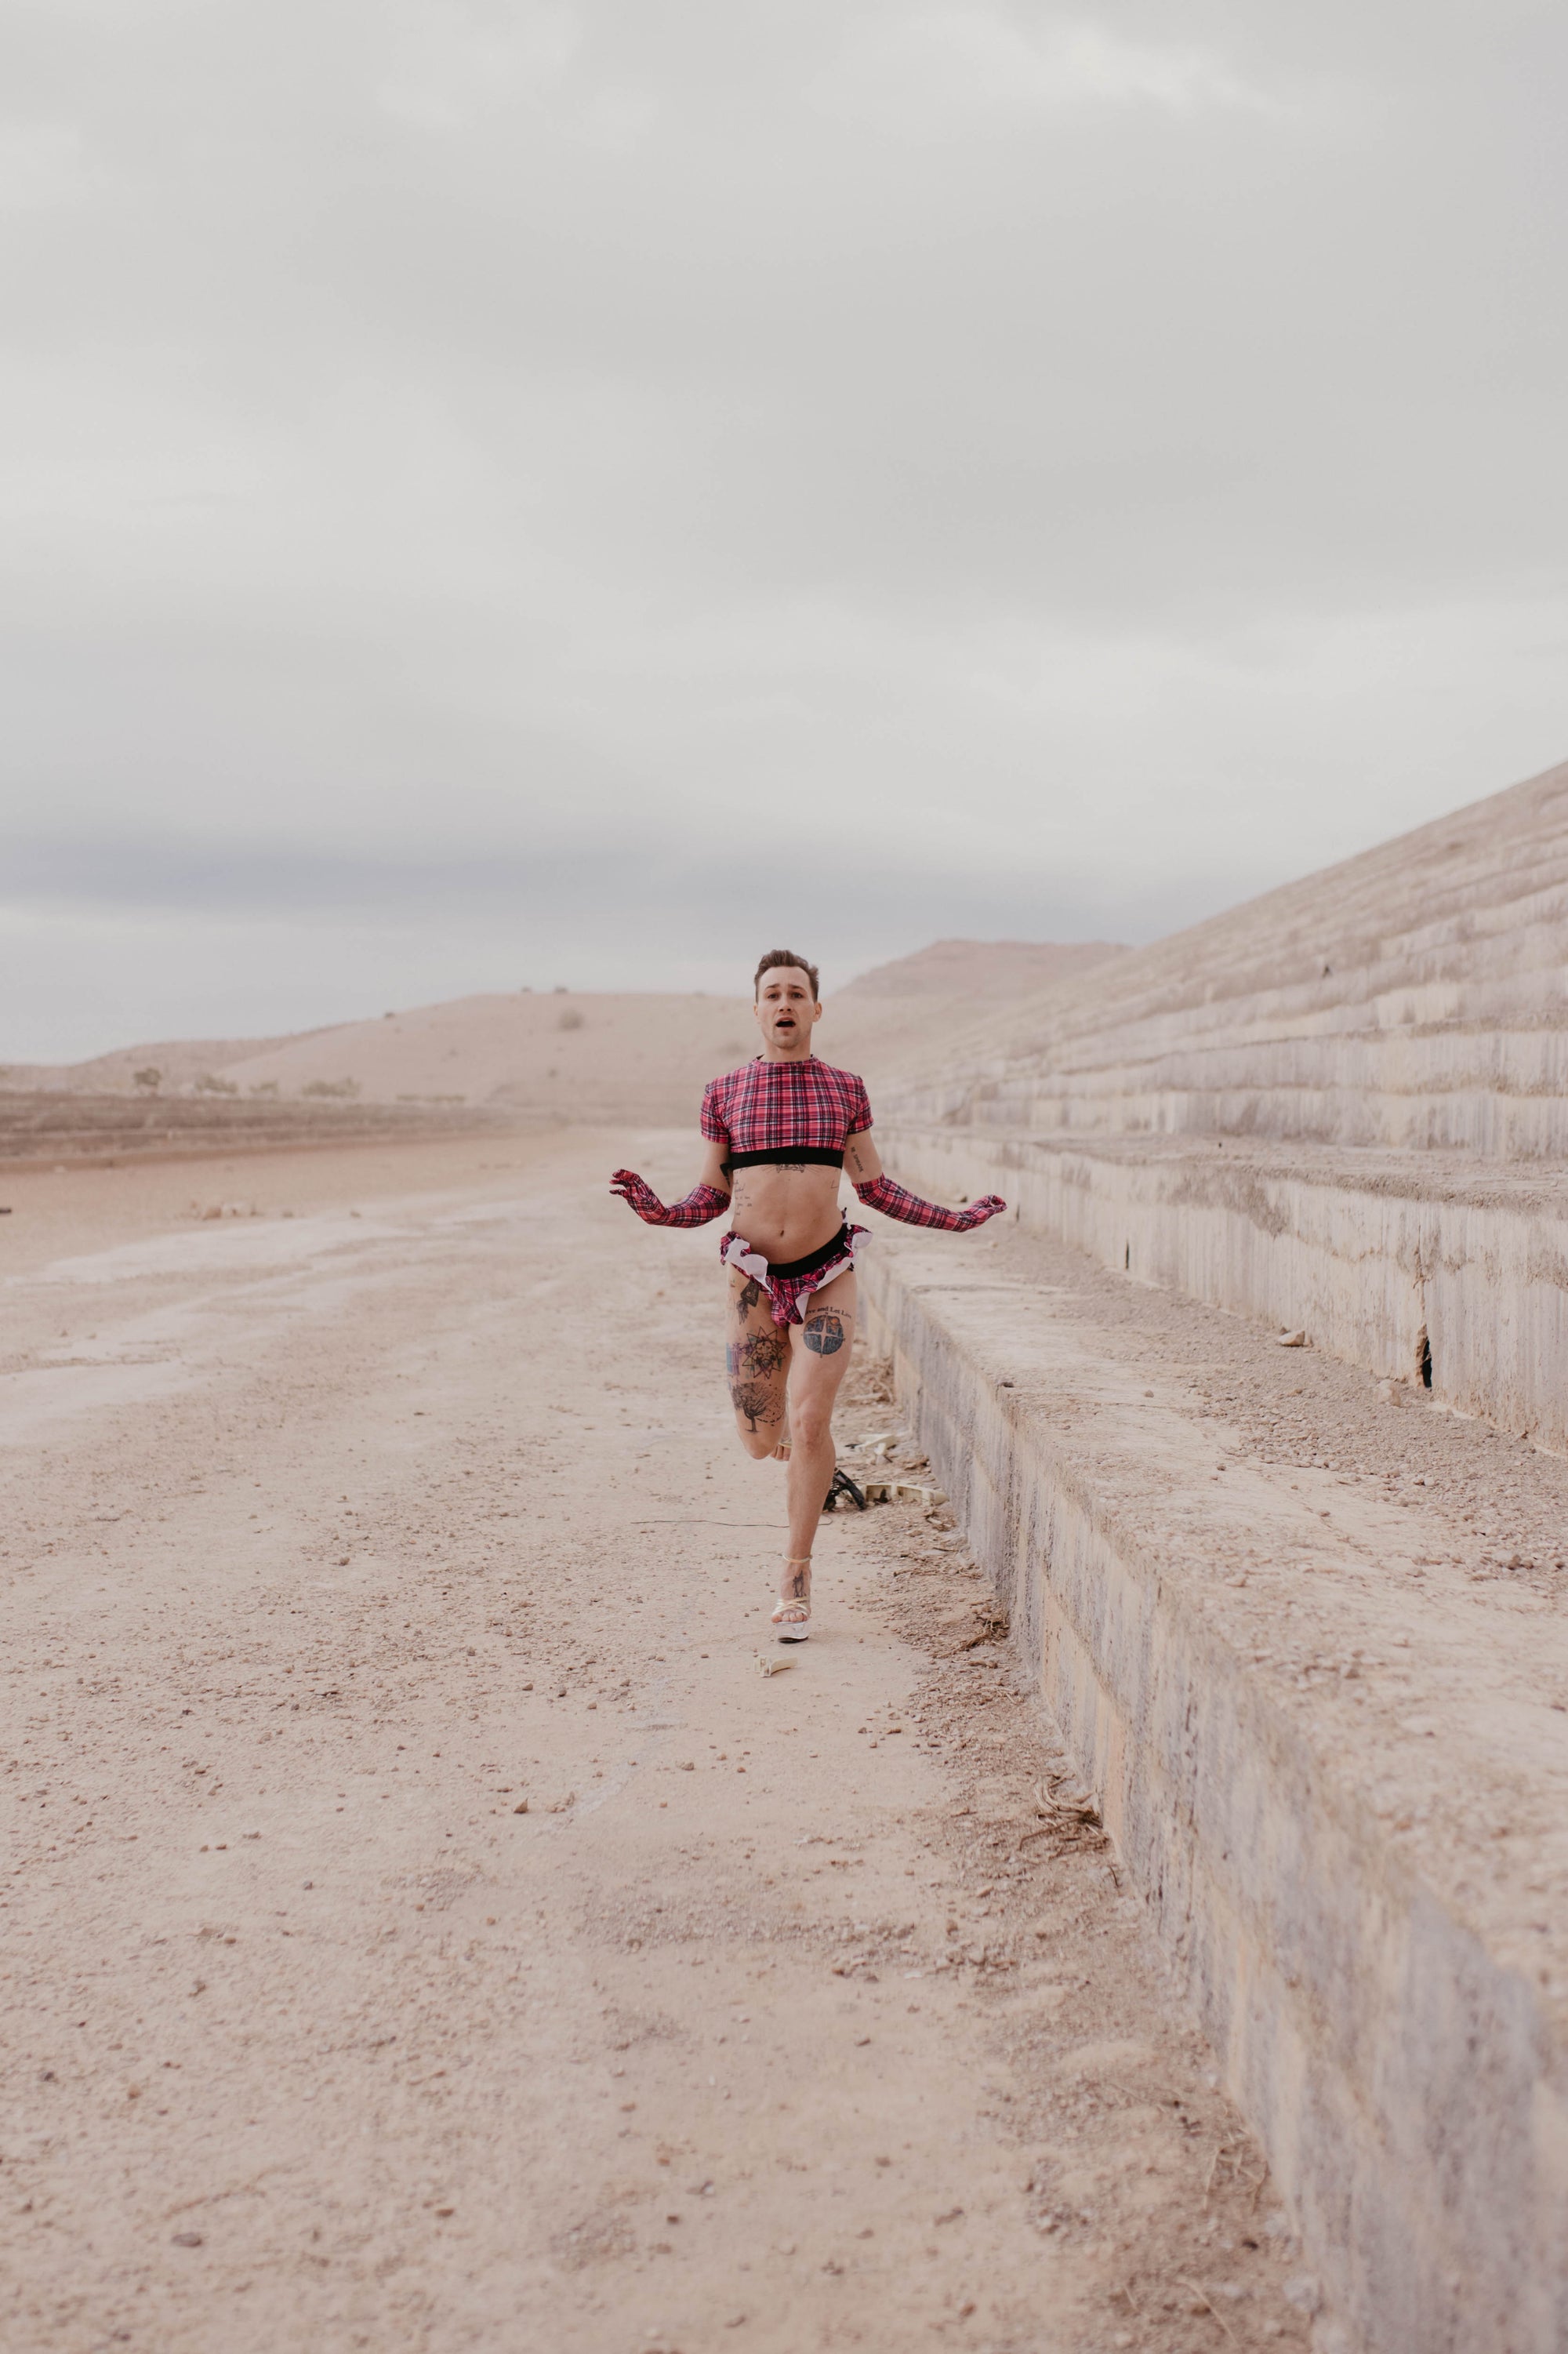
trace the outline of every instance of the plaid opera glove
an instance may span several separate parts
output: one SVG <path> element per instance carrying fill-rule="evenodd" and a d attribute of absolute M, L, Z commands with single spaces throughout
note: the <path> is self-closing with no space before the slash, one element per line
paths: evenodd
<path fill-rule="evenodd" d="M 705 1184 L 699 1184 L 682 1201 L 667 1207 L 637 1172 L 623 1169 L 612 1172 L 611 1192 L 629 1204 L 641 1219 L 653 1226 L 689 1227 L 704 1225 L 723 1214 L 730 1205 L 728 1196 Z"/>
<path fill-rule="evenodd" d="M 1006 1209 L 1005 1201 L 992 1193 L 980 1198 L 958 1211 L 933 1204 L 906 1191 L 885 1173 L 870 1182 L 854 1186 L 860 1202 L 902 1223 L 955 1232 L 969 1232 Z"/>

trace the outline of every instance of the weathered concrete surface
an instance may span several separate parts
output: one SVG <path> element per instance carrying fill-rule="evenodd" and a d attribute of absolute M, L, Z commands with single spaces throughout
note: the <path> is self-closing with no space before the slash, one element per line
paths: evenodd
<path fill-rule="evenodd" d="M 1075 1256 L 1017 1229 L 987 1246 L 888 1238 L 863 1262 L 874 1329 L 895 1360 L 898 1387 L 1060 1722 L 1310 2244 L 1348 2342 L 1393 2354 L 1559 2354 L 1568 2340 L 1568 1638 L 1561 1572 L 1541 1561 L 1522 1585 L 1480 1548 L 1476 1497 L 1509 1498 L 1518 1528 L 1563 1527 L 1562 1465 L 1451 1418 L 1385 1404 L 1344 1366 L 1281 1352 L 1245 1325 L 1097 1272 Z"/>
<path fill-rule="evenodd" d="M 958 1125 L 1040 1136 L 1218 1134 L 1536 1160 L 1568 1154 L 1568 764 L 1428 826 L 1048 991 L 1010 1021 L 981 1029 L 920 1071 L 902 1093 L 899 1116 L 915 1126 Z"/>
<path fill-rule="evenodd" d="M 1568 1453 L 1568 1178 L 1542 1169 L 1506 1171 L 1457 1158 L 1244 1145 L 1218 1141 L 1112 1140 L 1089 1147 L 971 1129 L 911 1129 L 892 1123 L 883 1130 L 884 1151 L 904 1180 L 948 1200 L 997 1190 L 1025 1225 L 1058 1235 L 1106 1266 L 1282 1329 L 1305 1329 L 1310 1343 L 1380 1376 L 1428 1387 L 1439 1403 Z"/>
<path fill-rule="evenodd" d="M 1568 1448 L 1568 1180 L 1550 1163 L 1568 1158 L 1568 765 L 1377 850 L 1063 984 L 927 1066 L 884 1100 L 883 1150 L 900 1174 L 949 1197 L 998 1189 L 1033 1224 L 1129 1272 L 1288 1329 L 1376 1373 L 1429 1384 L 1440 1401 L 1557 1449 Z"/>

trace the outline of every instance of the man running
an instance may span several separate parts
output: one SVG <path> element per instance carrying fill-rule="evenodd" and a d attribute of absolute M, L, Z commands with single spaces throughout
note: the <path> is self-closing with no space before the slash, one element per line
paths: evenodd
<path fill-rule="evenodd" d="M 706 1148 L 700 1182 L 681 1203 L 666 1207 L 634 1171 L 615 1171 L 610 1189 L 651 1225 L 694 1226 L 733 1210 L 733 1224 L 720 1248 L 732 1301 L 726 1363 L 738 1436 L 750 1457 L 788 1461 L 789 1544 L 772 1620 L 781 1641 L 803 1641 L 810 1632 L 811 1546 L 837 1469 L 831 1416 L 853 1342 L 856 1308 L 854 1262 L 869 1232 L 845 1221 L 839 1207 L 840 1171 L 846 1168 L 860 1202 L 907 1224 L 961 1232 L 978 1226 L 1007 1206 L 992 1194 L 954 1211 L 914 1196 L 885 1174 L 869 1133 L 873 1118 L 862 1079 L 818 1060 L 811 1050 L 813 1027 L 821 1015 L 817 968 L 789 950 L 765 954 L 754 978 L 754 1006 L 764 1046 L 761 1055 L 707 1084 L 699 1122 Z"/>

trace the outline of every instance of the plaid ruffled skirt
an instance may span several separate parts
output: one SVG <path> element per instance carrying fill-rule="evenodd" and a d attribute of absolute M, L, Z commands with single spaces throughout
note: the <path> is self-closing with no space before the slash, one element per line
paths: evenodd
<path fill-rule="evenodd" d="M 758 1283 L 770 1296 L 772 1319 L 779 1325 L 802 1322 L 802 1303 L 815 1291 L 846 1270 L 853 1270 L 860 1248 L 869 1237 L 869 1229 L 844 1222 L 837 1235 L 813 1253 L 794 1262 L 770 1263 L 738 1234 L 728 1233 L 721 1243 L 721 1259 L 726 1267 L 738 1270 Z"/>

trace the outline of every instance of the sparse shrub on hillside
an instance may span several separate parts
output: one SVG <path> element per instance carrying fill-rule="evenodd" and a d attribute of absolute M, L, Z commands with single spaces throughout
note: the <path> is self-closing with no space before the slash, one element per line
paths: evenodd
<path fill-rule="evenodd" d="M 360 1083 L 350 1076 L 333 1081 L 316 1079 L 308 1083 L 302 1089 L 302 1097 L 317 1098 L 353 1099 L 361 1093 Z"/>
<path fill-rule="evenodd" d="M 585 1017 L 578 1009 L 568 1007 L 561 1012 L 557 1020 L 557 1028 L 562 1031 L 573 1031 L 582 1028 L 585 1023 Z"/>
<path fill-rule="evenodd" d="M 164 1073 L 156 1066 L 145 1066 L 132 1073 L 132 1083 L 137 1090 L 148 1094 L 157 1094 Z"/>
<path fill-rule="evenodd" d="M 238 1084 L 213 1074 L 203 1073 L 194 1081 L 194 1091 L 199 1094 L 228 1096 L 237 1096 L 239 1091 Z"/>
<path fill-rule="evenodd" d="M 249 1090 L 250 1096 L 258 1097 L 276 1097 L 280 1092 L 278 1080 L 269 1080 L 251 1084 Z"/>

